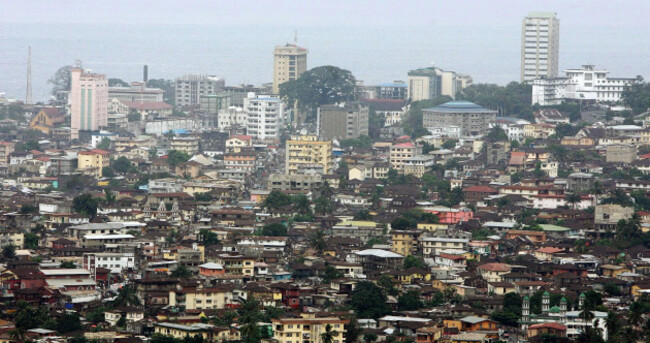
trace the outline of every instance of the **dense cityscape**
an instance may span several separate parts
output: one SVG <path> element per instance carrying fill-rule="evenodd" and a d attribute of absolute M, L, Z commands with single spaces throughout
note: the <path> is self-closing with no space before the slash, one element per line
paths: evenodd
<path fill-rule="evenodd" d="M 25 50 L 27 65 L 24 99 L 0 94 L 0 250 L 0 342 L 83 343 L 217 343 L 224 342 L 309 343 L 414 342 L 418 343 L 557 342 L 650 342 L 650 86 L 641 75 L 611 76 L 606 67 L 589 63 L 559 70 L 560 14 L 549 12 L 522 13 L 520 78 L 505 85 L 475 83 L 471 75 L 439 65 L 415 66 L 400 79 L 369 85 L 355 78 L 354 71 L 330 65 L 309 67 L 309 51 L 298 38 L 269 45 L 269 83 L 229 85 L 220 75 L 189 74 L 170 79 L 148 77 L 161 72 L 143 64 L 140 80 L 126 80 L 86 66 L 83 60 L 63 61 L 50 79 L 51 99 L 44 101 L 32 97 L 32 47 Z"/>

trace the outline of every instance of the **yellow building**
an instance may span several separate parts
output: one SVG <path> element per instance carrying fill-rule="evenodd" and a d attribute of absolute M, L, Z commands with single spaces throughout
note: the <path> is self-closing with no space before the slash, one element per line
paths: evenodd
<path fill-rule="evenodd" d="M 391 230 L 391 238 L 392 242 L 391 251 L 406 256 L 415 254 L 417 249 L 418 243 L 419 231 L 413 230 Z"/>
<path fill-rule="evenodd" d="M 102 168 L 109 166 L 110 158 L 109 152 L 103 150 L 96 149 L 88 151 L 82 151 L 78 153 L 78 170 L 86 171 L 88 175 L 93 175 L 97 178 L 101 178 L 103 176 L 102 172 Z"/>
<path fill-rule="evenodd" d="M 171 143 L 171 149 L 173 150 L 182 151 L 187 153 L 191 156 L 195 154 L 199 151 L 199 137 L 189 136 L 187 137 L 173 137 Z"/>
<path fill-rule="evenodd" d="M 229 305 L 233 304 L 233 294 L 230 287 L 225 286 L 223 287 L 199 288 L 187 288 L 180 290 L 171 290 L 169 293 L 169 306 L 177 307 L 181 307 L 187 310 L 220 309 L 225 309 Z"/>
<path fill-rule="evenodd" d="M 293 44 L 287 44 L 280 46 L 276 46 L 274 52 L 273 86 L 272 88 L 273 94 L 279 94 L 279 87 L 282 83 L 299 78 L 301 74 L 307 70 L 307 56 L 308 50 Z"/>
<path fill-rule="evenodd" d="M 321 334 L 325 332 L 328 324 L 331 326 L 331 331 L 333 334 L 333 343 L 341 343 L 345 342 L 346 325 L 349 321 L 334 317 L 329 317 L 317 318 L 312 314 L 301 314 L 301 318 L 288 318 L 272 319 L 273 331 L 273 338 L 280 343 L 311 342 L 321 342 Z"/>
<path fill-rule="evenodd" d="M 213 325 L 201 323 L 196 323 L 188 325 L 166 322 L 154 323 L 155 333 L 168 336 L 172 336 L 179 339 L 183 339 L 187 336 L 194 337 L 198 335 L 202 336 L 204 341 L 211 342 L 215 342 L 215 335 L 216 327 Z"/>
<path fill-rule="evenodd" d="M 8 165 L 11 153 L 13 153 L 15 149 L 15 144 L 12 142 L 0 142 L 0 162 Z"/>
<path fill-rule="evenodd" d="M 447 224 L 433 223 L 418 223 L 417 225 L 417 229 L 419 230 L 423 230 L 433 232 L 437 230 L 445 230 L 449 227 L 448 226 Z"/>
<path fill-rule="evenodd" d="M 332 145 L 332 141 L 319 141 L 317 136 L 309 135 L 307 136 L 293 136 L 291 140 L 287 140 L 286 145 L 286 165 L 285 172 L 288 174 L 300 174 L 307 169 L 322 169 L 322 174 L 327 175 L 332 173 L 333 168 Z"/>
<path fill-rule="evenodd" d="M 214 262 L 222 265 L 224 268 L 227 274 L 250 276 L 254 276 L 254 266 L 255 258 L 238 255 L 228 255 L 224 254 L 208 259 L 208 262 Z"/>
<path fill-rule="evenodd" d="M 48 135 L 52 129 L 63 122 L 65 117 L 64 115 L 60 113 L 57 109 L 52 107 L 53 108 L 44 108 L 39 111 L 31 120 L 29 125 L 31 129 L 40 131 Z"/>

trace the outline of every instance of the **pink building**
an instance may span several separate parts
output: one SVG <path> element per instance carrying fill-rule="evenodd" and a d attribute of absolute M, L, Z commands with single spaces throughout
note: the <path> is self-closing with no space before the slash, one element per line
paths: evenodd
<path fill-rule="evenodd" d="M 79 131 L 85 130 L 92 131 L 96 130 L 107 125 L 108 107 L 108 82 L 104 74 L 85 73 L 81 68 L 73 68 L 71 71 L 71 88 L 70 97 L 71 119 L 71 137 L 74 139 L 79 137 Z"/>

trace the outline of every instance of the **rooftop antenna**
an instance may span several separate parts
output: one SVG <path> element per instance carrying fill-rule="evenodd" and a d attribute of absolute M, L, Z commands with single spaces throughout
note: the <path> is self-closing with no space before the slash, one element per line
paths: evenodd
<path fill-rule="evenodd" d="M 80 59 L 76 59 L 75 62 L 75 68 L 83 69 L 82 66 L 82 61 Z"/>
<path fill-rule="evenodd" d="M 26 93 L 26 97 L 25 101 L 26 105 L 31 105 L 32 103 L 32 83 L 31 62 L 31 46 L 28 46 L 28 53 L 27 72 L 27 76 Z"/>
<path fill-rule="evenodd" d="M 297 46 L 298 38 L 297 29 L 294 29 L 294 44 L 296 44 Z"/>

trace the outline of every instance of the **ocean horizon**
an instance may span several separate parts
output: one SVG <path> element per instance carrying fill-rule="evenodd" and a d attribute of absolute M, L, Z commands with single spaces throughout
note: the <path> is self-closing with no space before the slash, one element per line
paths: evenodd
<path fill-rule="evenodd" d="M 416 26 L 360 26 L 326 27 L 189 25 L 43 24 L 0 23 L 0 92 L 11 98 L 25 99 L 28 45 L 32 50 L 32 84 L 34 101 L 49 100 L 51 86 L 46 82 L 59 67 L 81 60 L 84 68 L 129 82 L 142 80 L 142 65 L 149 65 L 149 79 L 171 79 L 186 74 L 209 74 L 224 78 L 227 85 L 251 84 L 258 85 L 272 81 L 273 47 L 292 41 L 297 30 L 298 44 L 309 49 L 308 68 L 324 65 L 333 65 L 349 70 L 367 85 L 406 79 L 408 70 L 434 65 L 440 68 L 472 76 L 475 83 L 494 83 L 504 85 L 512 81 L 519 81 L 521 32 L 520 24 L 493 27 L 420 25 Z M 650 67 L 650 47 L 639 40 L 645 36 L 633 27 L 622 27 L 615 30 L 598 27 L 567 27 L 560 26 L 560 70 L 579 67 L 584 64 L 595 64 L 597 68 L 609 70 L 611 76 L 632 77 L 646 74 Z"/>

